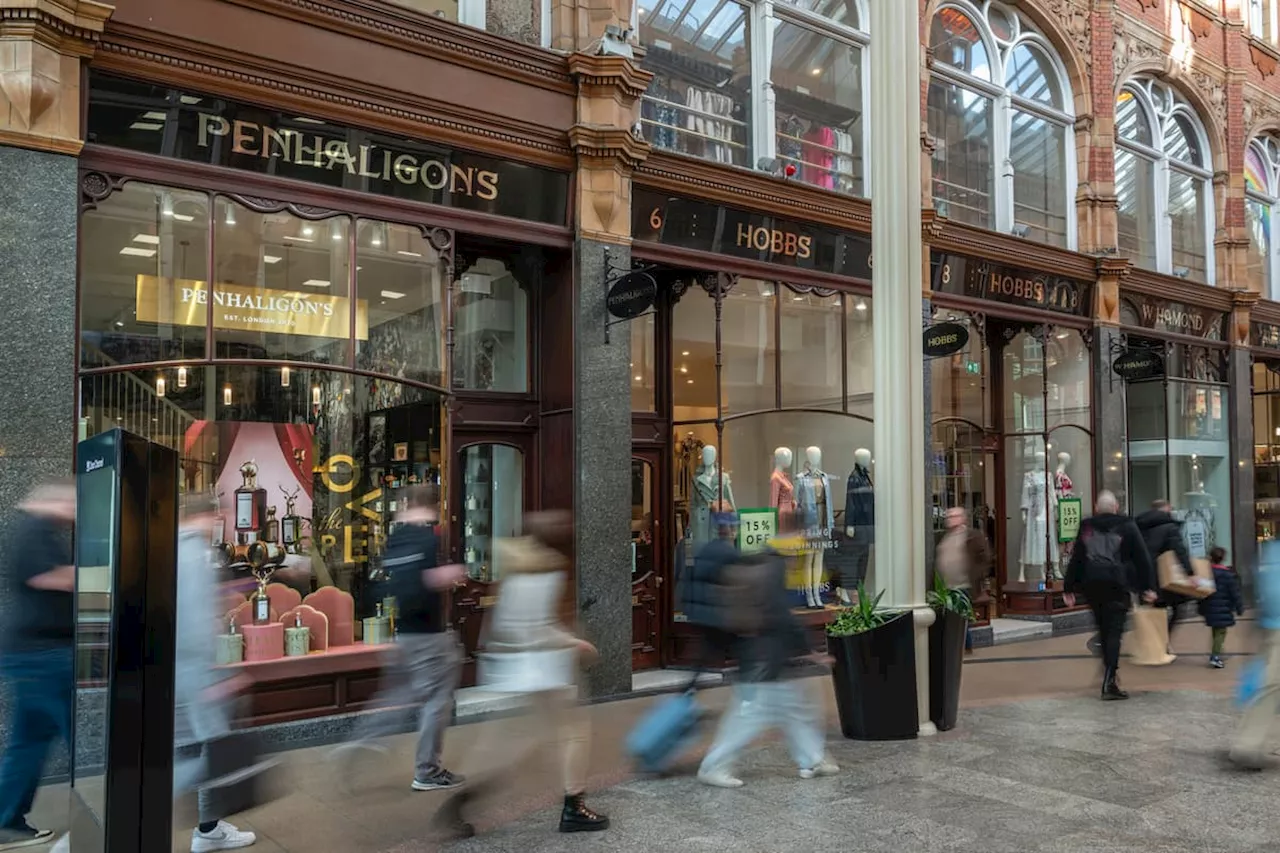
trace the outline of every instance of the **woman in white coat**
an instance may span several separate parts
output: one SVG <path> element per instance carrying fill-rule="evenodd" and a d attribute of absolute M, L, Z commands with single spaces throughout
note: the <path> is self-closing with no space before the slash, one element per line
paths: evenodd
<path fill-rule="evenodd" d="M 515 742 L 495 736 L 483 739 L 473 762 L 482 775 L 471 774 L 474 781 L 444 804 L 436 819 L 437 828 L 452 836 L 469 837 L 475 832 L 464 813 L 469 804 L 501 787 L 509 772 L 492 767 L 515 768 L 546 742 L 555 741 L 562 756 L 564 801 L 559 826 L 561 832 L 599 831 L 608 828 L 608 818 L 587 808 L 584 801 L 590 731 L 588 718 L 578 701 L 577 674 L 580 665 L 596 658 L 596 648 L 565 628 L 560 618 L 574 536 L 572 515 L 562 510 L 529 514 L 525 520 L 526 535 L 497 543 L 502 572 L 496 604 L 488 615 L 483 633 L 478 678 L 486 690 L 521 694 L 535 725 L 523 727 L 529 736 Z"/>

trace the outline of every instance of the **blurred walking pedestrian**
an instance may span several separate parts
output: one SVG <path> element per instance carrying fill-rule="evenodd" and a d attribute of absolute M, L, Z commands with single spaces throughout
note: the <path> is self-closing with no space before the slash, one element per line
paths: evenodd
<path fill-rule="evenodd" d="M 74 562 L 71 550 L 71 530 L 75 515 L 75 489 L 73 481 L 58 481 L 36 487 L 20 505 L 0 554 L 9 613 L 0 629 L 0 675 L 9 690 L 12 701 L 9 739 L 0 758 L 0 850 L 7 851 L 51 842 L 53 831 L 36 829 L 27 822 L 49 749 L 57 738 L 69 741 L 74 691 L 73 660 L 74 629 L 73 618 Z"/>
<path fill-rule="evenodd" d="M 256 835 L 225 820 L 229 813 L 255 805 L 254 785 L 275 764 L 275 760 L 258 761 L 257 751 L 232 735 L 234 701 L 250 683 L 244 675 L 227 675 L 227 669 L 216 666 L 214 636 L 221 632 L 219 577 L 211 536 L 217 513 L 217 501 L 212 495 L 188 494 L 183 501 L 177 551 L 174 748 L 182 752 L 195 751 L 190 757 L 174 759 L 174 795 L 196 792 L 199 824 L 192 831 L 191 853 L 203 853 L 244 848 L 256 844 Z"/>
<path fill-rule="evenodd" d="M 379 697 L 378 704 L 384 707 L 419 706 L 419 735 L 411 790 L 428 791 L 458 787 L 464 778 L 445 769 L 442 762 L 443 739 L 451 719 L 463 654 L 461 644 L 447 621 L 449 590 L 466 579 L 463 566 L 438 564 L 438 543 L 435 527 L 439 520 L 438 488 L 431 484 L 415 484 L 401 491 L 400 499 L 406 502 L 396 515 L 397 526 L 388 538 L 382 564 L 387 576 L 381 585 L 383 593 L 396 599 L 393 677 L 396 686 Z M 338 756 L 354 757 L 351 750 L 359 749 L 386 752 L 374 739 L 397 732 L 397 720 L 392 713 L 364 714 L 353 741 L 336 749 Z"/>
<path fill-rule="evenodd" d="M 991 555 L 985 535 L 967 523 L 965 508 L 953 507 L 947 510 L 945 517 L 947 532 L 938 543 L 936 555 L 936 568 L 949 588 L 963 593 L 971 604 L 982 591 L 982 586 L 991 567 Z M 966 651 L 972 651 L 971 632 L 966 627 L 965 646 Z"/>
<path fill-rule="evenodd" d="M 1136 516 L 1134 520 L 1143 536 L 1151 562 L 1158 565 L 1161 555 L 1172 551 L 1182 572 L 1188 576 L 1192 576 L 1192 565 L 1183 534 L 1184 523 L 1172 515 L 1172 505 L 1168 500 L 1161 499 L 1153 502 L 1150 509 Z M 1175 592 L 1159 589 L 1156 606 L 1166 608 L 1170 651 L 1172 638 L 1177 619 L 1179 607 L 1192 599 Z"/>
<path fill-rule="evenodd" d="M 1253 580 L 1258 614 L 1256 622 L 1263 635 L 1259 653 L 1263 670 L 1263 684 L 1250 698 L 1239 723 L 1228 756 L 1233 765 L 1243 769 L 1258 770 L 1274 767 L 1275 763 L 1271 740 L 1280 716 L 1280 567 L 1267 567 L 1255 573 Z"/>
<path fill-rule="evenodd" d="M 568 569 L 574 545 L 573 517 L 565 510 L 530 513 L 524 520 L 525 536 L 499 542 L 495 548 L 503 573 L 498 585 L 497 602 L 489 612 L 481 637 L 480 680 L 484 689 L 520 695 L 527 710 L 532 713 L 532 731 L 527 726 L 521 739 L 486 736 L 470 760 L 480 772 L 467 787 L 447 800 L 433 820 L 434 829 L 450 837 L 471 837 L 475 831 L 468 819 L 476 802 L 511 786 L 516 769 L 546 743 L 558 744 L 564 800 L 559 823 L 561 833 L 605 830 L 610 820 L 585 806 L 585 793 L 591 721 L 578 700 L 577 675 L 580 666 L 592 664 L 598 655 L 594 646 L 562 626 L 561 615 Z"/>
<path fill-rule="evenodd" d="M 711 515 L 711 522 L 716 532 L 715 538 L 703 545 L 695 555 L 692 573 L 684 589 L 683 608 L 686 622 L 698 635 L 698 655 L 690 687 L 694 686 L 699 676 L 709 668 L 723 668 L 734 651 L 735 635 L 727 629 L 722 576 L 725 568 L 733 563 L 739 556 L 736 540 L 739 521 L 736 512 L 718 503 Z"/>
<path fill-rule="evenodd" d="M 1226 553 L 1223 548 L 1216 546 L 1209 550 L 1209 558 L 1214 576 L 1215 592 L 1198 603 L 1199 612 L 1212 632 L 1212 643 L 1209 666 L 1219 669 L 1226 667 L 1222 657 L 1229 628 L 1235 625 L 1236 617 L 1244 615 L 1244 605 L 1240 582 L 1234 569 L 1224 564 Z"/>
<path fill-rule="evenodd" d="M 758 737 L 771 729 L 781 730 L 802 779 L 834 775 L 840 768 L 826 756 L 820 705 L 806 693 L 806 681 L 795 679 L 794 662 L 811 654 L 802 628 L 789 606 L 785 564 L 779 554 L 769 551 L 741 557 L 722 573 L 722 587 L 729 591 L 729 618 L 738 635 L 739 681 L 735 686 L 731 707 L 723 715 L 715 738 L 698 771 L 697 780 L 714 787 L 737 788 L 744 783 L 731 772 L 734 760 Z"/>
<path fill-rule="evenodd" d="M 1129 695 L 1118 686 L 1117 675 L 1122 637 L 1134 593 L 1148 602 L 1154 602 L 1156 582 L 1154 567 L 1140 532 L 1132 520 L 1119 512 L 1119 503 L 1112 492 L 1104 490 L 1097 497 L 1094 515 L 1083 521 L 1080 534 L 1075 543 L 1064 583 L 1067 607 L 1074 606 L 1077 594 L 1083 596 L 1092 610 L 1100 634 L 1103 651 L 1104 672 L 1101 696 L 1103 700 L 1124 700 Z"/>

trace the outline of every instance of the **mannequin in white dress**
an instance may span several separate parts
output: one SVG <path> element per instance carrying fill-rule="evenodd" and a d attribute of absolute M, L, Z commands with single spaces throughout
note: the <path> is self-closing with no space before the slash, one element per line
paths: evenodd
<path fill-rule="evenodd" d="M 1031 468 L 1024 474 L 1020 503 L 1023 525 L 1023 542 L 1018 579 L 1020 583 L 1026 582 L 1028 575 L 1034 580 L 1044 579 L 1048 560 L 1048 539 L 1050 519 L 1055 517 L 1057 502 L 1056 491 L 1050 487 L 1049 475 L 1046 466 L 1046 455 L 1044 451 L 1038 451 L 1034 454 Z"/>

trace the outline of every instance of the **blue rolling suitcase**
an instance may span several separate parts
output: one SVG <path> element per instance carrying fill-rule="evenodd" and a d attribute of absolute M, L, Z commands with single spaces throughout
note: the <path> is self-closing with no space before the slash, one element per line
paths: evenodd
<path fill-rule="evenodd" d="M 696 702 L 694 693 L 691 689 L 660 702 L 643 717 L 627 737 L 625 747 L 627 754 L 634 760 L 641 771 L 655 773 L 664 771 L 683 753 L 697 736 L 706 711 Z"/>

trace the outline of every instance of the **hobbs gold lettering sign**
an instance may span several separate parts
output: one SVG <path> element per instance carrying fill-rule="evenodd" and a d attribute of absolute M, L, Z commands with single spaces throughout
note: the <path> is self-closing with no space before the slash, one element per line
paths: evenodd
<path fill-rule="evenodd" d="M 954 254 L 937 252 L 931 258 L 933 290 L 1056 312 L 1077 315 L 1085 314 L 1089 307 L 1089 283 L 1044 273 L 1010 268 L 982 260 Z"/>
<path fill-rule="evenodd" d="M 262 289 L 233 284 L 219 283 L 213 293 L 214 329 L 278 333 L 331 338 L 347 338 L 350 334 L 349 300 L 345 297 L 289 291 Z M 210 295 L 205 282 L 140 275 L 136 279 L 136 317 L 139 322 L 193 326 L 205 326 L 206 311 L 210 309 Z M 356 339 L 366 340 L 368 336 L 367 303 L 357 299 L 356 310 Z"/>
<path fill-rule="evenodd" d="M 497 199 L 499 191 L 499 176 L 497 172 L 449 163 L 436 159 L 423 159 L 408 153 L 398 153 L 370 144 L 351 145 L 346 141 L 286 128 L 280 129 L 253 122 L 228 119 L 216 114 L 199 113 L 198 145 L 206 149 L 218 138 L 229 138 L 233 154 L 280 160 L 297 165 L 330 170 L 341 169 L 352 175 L 411 185 L 420 184 L 428 189 L 487 200 Z"/>
<path fill-rule="evenodd" d="M 803 260 L 811 257 L 813 237 L 779 229 L 753 226 L 747 223 L 738 223 L 737 228 L 737 243 L 738 247 L 770 252 L 774 256 L 795 258 Z"/>

